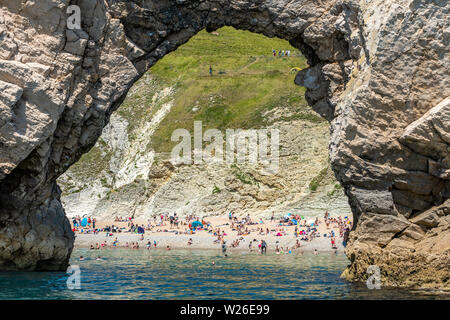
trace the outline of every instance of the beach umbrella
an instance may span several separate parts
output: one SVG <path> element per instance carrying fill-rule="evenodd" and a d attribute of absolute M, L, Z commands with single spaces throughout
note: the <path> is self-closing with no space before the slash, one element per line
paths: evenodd
<path fill-rule="evenodd" d="M 199 227 L 203 228 L 203 224 L 199 221 L 194 221 L 194 223 L 193 221 L 191 225 L 193 229 L 194 227 L 195 229 Z"/>
<path fill-rule="evenodd" d="M 292 221 L 294 224 L 295 225 L 299 224 L 298 223 L 296 219 L 292 219 Z"/>
<path fill-rule="evenodd" d="M 88 222 L 88 219 L 87 218 L 83 218 L 81 222 L 81 226 L 84 227 L 86 227 Z"/>

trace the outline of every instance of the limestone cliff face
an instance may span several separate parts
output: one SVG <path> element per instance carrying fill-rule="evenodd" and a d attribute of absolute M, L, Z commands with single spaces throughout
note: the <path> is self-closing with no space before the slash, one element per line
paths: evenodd
<path fill-rule="evenodd" d="M 194 213 L 200 215 L 224 215 L 231 211 L 243 215 L 249 214 L 253 217 L 270 218 L 273 212 L 278 215 L 290 212 L 308 216 L 322 216 L 326 210 L 333 216 L 339 215 L 348 216 L 351 211 L 346 197 L 341 187 L 337 182 L 330 167 L 327 147 L 329 139 L 328 123 L 324 121 L 317 122 L 300 119 L 288 121 L 279 118 L 288 115 L 291 110 L 282 106 L 270 110 L 271 127 L 280 130 L 280 148 L 279 169 L 276 174 L 270 175 L 265 174 L 264 166 L 247 164 L 231 165 L 224 163 L 174 166 L 170 161 L 170 154 L 155 151 L 147 147 L 155 128 L 162 119 L 159 115 L 170 111 L 165 106 L 170 106 L 173 101 L 169 100 L 148 122 L 144 121 L 141 126 L 129 133 L 128 120 L 114 113 L 94 148 L 75 165 L 70 168 L 57 180 L 63 192 L 61 198 L 67 217 L 79 215 L 93 216 L 99 218 L 113 218 L 119 216 L 131 216 L 146 219 L 155 214 L 164 214 L 168 212 L 176 212 L 178 216 Z M 165 96 L 156 94 L 155 105 Z M 141 90 L 133 90 L 131 96 L 142 94 Z M 145 86 L 145 90 L 152 91 L 151 86 Z M 95 170 L 90 170 L 94 163 Z M 136 104 L 134 108 L 142 107 Z M 142 150 L 147 150 L 143 155 Z"/>
<path fill-rule="evenodd" d="M 449 138 L 450 96 L 449 18 L 450 2 L 443 0 L 359 0 L 232 0 L 92 1 L 45 0 L 35 1 L 0 0 L 0 265 L 2 269 L 60 269 L 65 267 L 72 247 L 73 237 L 61 206 L 56 179 L 94 145 L 111 114 L 121 103 L 132 84 L 160 58 L 186 41 L 201 29 L 214 30 L 225 25 L 287 39 L 307 56 L 311 68 L 297 74 L 296 83 L 307 88 L 307 99 L 313 109 L 331 121 L 330 155 L 334 173 L 344 187 L 357 222 L 347 252 L 353 264 L 343 274 L 349 279 L 366 279 L 366 265 L 379 264 L 384 284 L 448 288 L 450 276 L 449 206 L 450 182 Z M 66 6 L 75 4 L 81 7 L 82 30 L 68 30 L 66 24 Z"/>

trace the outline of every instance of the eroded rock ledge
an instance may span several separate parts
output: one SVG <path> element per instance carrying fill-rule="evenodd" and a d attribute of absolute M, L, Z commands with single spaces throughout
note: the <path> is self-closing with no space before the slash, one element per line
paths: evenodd
<path fill-rule="evenodd" d="M 330 155 L 334 171 L 349 198 L 356 223 L 347 252 L 352 262 L 343 275 L 349 280 L 365 280 L 367 265 L 379 264 L 384 285 L 449 288 L 450 242 L 449 218 L 450 170 L 450 111 L 449 2 L 444 0 L 377 0 L 369 1 L 347 0 L 204 0 L 88 1 L 48 0 L 32 1 L 0 0 L 0 270 L 66 269 L 73 244 L 73 235 L 60 203 L 56 179 L 94 145 L 111 114 L 120 105 L 133 83 L 159 59 L 205 28 L 210 31 L 225 25 L 286 39 L 303 51 L 311 67 L 298 73 L 295 82 L 308 88 L 306 96 L 311 107 L 331 122 Z M 68 30 L 66 24 L 68 5 L 81 6 L 82 30 Z"/>

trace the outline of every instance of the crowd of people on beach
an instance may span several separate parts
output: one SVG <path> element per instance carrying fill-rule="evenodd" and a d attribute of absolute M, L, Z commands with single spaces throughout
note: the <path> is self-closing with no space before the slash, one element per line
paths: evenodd
<path fill-rule="evenodd" d="M 144 234 L 166 232 L 170 232 L 176 235 L 194 235 L 198 233 L 205 233 L 213 236 L 213 242 L 222 246 L 222 250 L 225 254 L 228 242 L 226 238 L 231 232 L 236 235 L 235 239 L 230 241 L 230 248 L 247 248 L 251 252 L 257 250 L 264 254 L 267 250 L 268 246 L 265 240 L 249 239 L 248 236 L 269 236 L 280 237 L 293 236 L 296 240 L 295 244 L 290 247 L 279 246 L 277 241 L 274 250 L 276 254 L 290 253 L 294 250 L 302 247 L 302 242 L 310 242 L 321 237 L 329 239 L 331 249 L 337 250 L 338 240 L 345 247 L 347 243 L 352 224 L 348 217 L 332 217 L 326 211 L 323 218 L 308 219 L 298 214 L 287 214 L 276 219 L 273 212 L 271 218 L 266 221 L 262 218 L 253 219 L 250 215 L 238 218 L 232 211 L 228 215 L 229 222 L 214 226 L 205 218 L 192 215 L 187 215 L 182 218 L 175 214 L 168 214 L 154 215 L 148 219 L 146 224 L 136 224 L 134 217 L 116 217 L 113 223 L 122 224 L 121 228 L 113 224 L 99 228 L 95 228 L 96 220 L 88 217 L 82 218 L 78 216 L 72 219 L 74 233 L 93 234 L 105 233 L 106 237 L 115 237 L 109 246 L 107 240 L 90 245 L 90 249 L 97 250 L 109 247 L 111 248 L 120 247 L 135 249 L 140 249 L 139 241 L 147 241 L 146 249 L 157 248 L 157 241 L 146 240 Z M 116 233 L 138 234 L 138 241 L 120 244 Z M 187 247 L 192 246 L 194 240 L 190 237 L 187 243 Z M 325 233 L 319 232 L 319 224 L 326 229 Z M 165 250 L 172 250 L 168 244 Z"/>
<path fill-rule="evenodd" d="M 87 217 L 82 217 L 78 215 L 72 219 L 73 232 L 79 231 L 82 232 L 85 230 L 95 229 L 96 224 L 96 220 L 95 218 Z"/>

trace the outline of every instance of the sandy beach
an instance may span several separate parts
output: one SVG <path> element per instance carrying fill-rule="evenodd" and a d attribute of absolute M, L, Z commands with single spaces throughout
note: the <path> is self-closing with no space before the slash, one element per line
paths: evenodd
<path fill-rule="evenodd" d="M 129 232 L 130 223 L 110 220 L 96 221 L 96 229 L 102 229 L 113 226 L 123 230 L 122 232 L 98 232 L 97 234 L 89 233 L 89 229 L 84 229 L 83 233 L 76 231 L 75 247 L 82 248 L 96 247 L 105 248 L 132 248 L 132 243 L 139 243 L 139 249 L 147 249 L 147 243 L 151 243 L 150 250 L 159 249 L 167 249 L 167 245 L 172 249 L 222 250 L 221 240 L 218 240 L 217 232 L 219 229 L 227 248 L 227 252 L 236 250 L 259 251 L 258 246 L 263 239 L 267 242 L 267 252 L 275 252 L 277 247 L 283 252 L 294 251 L 343 252 L 344 248 L 340 234 L 338 223 L 329 223 L 328 228 L 323 218 L 319 219 L 316 228 L 315 237 L 310 236 L 308 241 L 302 240 L 302 235 L 295 234 L 296 225 L 288 226 L 278 220 L 258 222 L 254 224 L 244 225 L 245 234 L 238 234 L 235 222 L 232 226 L 232 221 L 226 216 L 214 216 L 202 218 L 210 224 L 208 230 L 196 230 L 192 235 L 187 225 L 171 226 L 168 220 L 162 222 L 158 219 L 159 223 L 154 223 L 152 219 L 146 220 L 133 220 L 134 225 L 143 226 L 147 229 L 143 235 Z M 309 230 L 301 221 L 296 230 Z M 335 248 L 332 247 L 330 233 L 334 230 Z M 238 245 L 232 243 L 239 239 Z M 156 240 L 156 247 L 153 245 Z M 270 233 L 266 234 L 268 229 Z"/>

